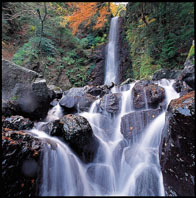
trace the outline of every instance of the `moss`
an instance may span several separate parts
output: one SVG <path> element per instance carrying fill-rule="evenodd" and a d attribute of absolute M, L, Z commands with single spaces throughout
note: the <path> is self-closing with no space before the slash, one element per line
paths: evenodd
<path fill-rule="evenodd" d="M 188 54 L 187 59 L 191 58 L 190 57 L 195 55 L 194 45 L 194 41 L 190 49 Z"/>

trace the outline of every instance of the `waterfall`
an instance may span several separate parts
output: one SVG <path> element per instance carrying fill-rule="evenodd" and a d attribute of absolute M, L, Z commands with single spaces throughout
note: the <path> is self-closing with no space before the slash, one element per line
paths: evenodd
<path fill-rule="evenodd" d="M 68 146 L 56 137 L 52 137 L 39 129 L 39 125 L 45 122 L 39 123 L 29 132 L 36 134 L 36 136 L 46 142 L 43 153 L 43 161 L 40 192 L 40 196 L 95 196 L 97 195 L 102 196 L 117 195 L 121 196 L 125 195 L 134 196 L 164 196 L 163 180 L 159 160 L 159 147 L 162 129 L 165 122 L 165 110 L 148 125 L 142 130 L 142 135 L 135 137 L 132 141 L 125 139 L 121 132 L 121 125 L 122 117 L 135 112 L 133 105 L 132 90 L 136 82 L 127 85 L 126 90 L 113 87 L 112 92 L 121 94 L 121 100 L 119 112 L 111 117 L 109 113 L 100 111 L 99 106 L 101 99 L 97 99 L 91 106 L 88 112 L 78 113 L 88 120 L 99 143 L 97 154 L 93 162 L 85 164 L 76 156 Z M 164 80 L 156 82 L 165 89 L 166 95 L 165 101 L 168 105 L 171 100 L 179 96 L 172 87 L 173 81 Z M 49 110 L 46 122 L 58 119 L 62 116 L 62 111 L 60 105 L 58 105 Z M 143 124 L 144 120 L 139 120 L 139 126 Z"/>
<path fill-rule="evenodd" d="M 90 124 L 94 134 L 99 141 L 99 145 L 97 153 L 93 162 L 86 164 L 85 165 L 67 145 L 57 138 L 48 135 L 39 129 L 41 124 L 61 118 L 64 114 L 59 104 L 51 109 L 48 113 L 48 115 L 43 123 L 37 123 L 34 128 L 30 132 L 36 134 L 37 137 L 48 143 L 44 146 L 42 173 L 40 195 L 47 196 L 102 196 L 157 196 L 165 196 L 164 192 L 163 179 L 160 166 L 159 157 L 159 148 L 161 133 L 165 123 L 165 109 L 154 120 L 150 122 L 144 127 L 144 120 L 140 119 L 140 113 L 150 110 L 147 104 L 147 100 L 145 97 L 145 109 L 137 112 L 138 117 L 134 117 L 135 121 L 142 133 L 133 135 L 132 139 L 127 139 L 123 136 L 121 127 L 122 117 L 136 113 L 133 107 L 133 99 L 132 92 L 135 82 L 121 87 L 116 86 L 111 89 L 112 94 L 119 93 L 121 101 L 119 104 L 119 111 L 112 115 L 105 110 L 101 111 L 100 108 L 101 98 L 97 99 L 91 106 L 88 112 L 80 112 L 79 115 L 85 117 Z M 118 17 L 114 17 L 111 21 L 106 65 L 105 84 L 114 83 L 118 83 L 116 52 L 116 45 Z M 167 106 L 171 100 L 179 97 L 172 85 L 175 81 L 164 79 L 155 83 L 161 86 L 165 89 L 166 95 L 165 101 Z M 107 106 L 107 95 L 104 102 Z"/>
<path fill-rule="evenodd" d="M 110 25 L 109 38 L 109 42 L 107 46 L 106 45 L 107 53 L 105 67 L 105 77 L 104 84 L 108 84 L 112 82 L 116 84 L 118 83 L 118 69 L 117 52 L 117 46 L 118 28 L 118 17 L 115 17 L 111 19 Z"/>

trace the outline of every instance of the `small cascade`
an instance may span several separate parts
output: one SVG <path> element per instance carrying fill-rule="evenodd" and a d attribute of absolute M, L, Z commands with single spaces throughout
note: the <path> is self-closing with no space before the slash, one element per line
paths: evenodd
<path fill-rule="evenodd" d="M 165 196 L 164 191 L 163 180 L 159 160 L 159 147 L 162 129 L 165 122 L 165 110 L 152 121 L 144 127 L 144 120 L 140 119 L 137 120 L 138 129 L 142 130 L 141 135 L 137 136 L 133 135 L 133 140 L 126 139 L 121 132 L 121 123 L 124 116 L 130 116 L 136 112 L 133 107 L 133 101 L 132 92 L 135 82 L 122 87 L 115 86 L 112 90 L 112 94 L 118 94 L 122 97 L 118 112 L 112 115 L 106 111 L 100 109 L 101 98 L 98 98 L 92 105 L 88 112 L 82 112 L 78 115 L 85 117 L 91 125 L 94 134 L 99 142 L 99 147 L 94 161 L 85 165 L 68 146 L 59 139 L 51 136 L 40 130 L 40 126 L 45 123 L 59 119 L 64 115 L 60 105 L 58 104 L 49 111 L 45 121 L 36 123 L 34 128 L 29 132 L 35 135 L 46 143 L 44 147 L 43 158 L 40 193 L 41 196 L 107 196 L 113 195 L 114 196 Z M 179 94 L 175 92 L 172 86 L 174 81 L 170 80 L 164 80 L 155 82 L 164 88 L 166 93 L 166 107 L 172 99 L 179 97 Z M 150 110 L 145 110 L 137 111 L 138 115 L 141 113 Z"/>

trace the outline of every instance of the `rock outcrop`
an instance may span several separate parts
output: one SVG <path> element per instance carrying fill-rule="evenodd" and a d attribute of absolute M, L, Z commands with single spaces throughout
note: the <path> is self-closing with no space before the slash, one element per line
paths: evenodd
<path fill-rule="evenodd" d="M 151 81 L 147 80 L 141 80 L 135 84 L 133 88 L 133 105 L 135 109 L 142 109 L 146 107 L 153 108 L 158 108 L 158 107 L 163 101 L 165 97 L 165 92 L 164 88 L 161 87 Z"/>
<path fill-rule="evenodd" d="M 189 92 L 194 90 L 195 88 L 195 70 L 194 65 L 191 59 L 187 59 L 185 63 L 184 64 L 185 67 L 184 68 L 176 79 L 176 81 L 174 85 L 174 87 L 178 93 L 179 93 L 179 91 L 181 96 Z"/>
<path fill-rule="evenodd" d="M 50 102 L 55 98 L 55 92 L 47 87 L 46 80 L 41 78 L 38 78 L 39 74 L 35 72 L 22 67 L 15 64 L 11 62 L 6 60 L 2 60 L 2 72 L 3 70 L 2 78 L 3 76 L 2 82 L 3 104 L 2 102 L 3 111 L 3 115 L 7 116 L 14 115 L 21 115 L 25 117 L 31 118 L 33 120 L 37 120 L 42 119 L 46 116 L 48 111 L 50 107 Z M 8 112 L 5 111 L 8 110 Z"/>
<path fill-rule="evenodd" d="M 162 109 L 149 109 L 151 110 L 137 111 L 124 115 L 121 119 L 121 133 L 123 134 L 124 138 L 134 140 L 134 139 L 138 139 L 143 131 L 144 131 L 145 127 L 151 122 L 160 114 L 161 110 Z"/>
<path fill-rule="evenodd" d="M 155 81 L 163 79 L 163 78 L 168 79 L 176 79 L 179 75 L 181 72 L 181 70 L 175 70 L 165 69 L 161 69 L 157 71 L 153 74 L 152 80 L 156 80 Z"/>
<path fill-rule="evenodd" d="M 194 90 L 177 99 L 171 101 L 168 107 L 166 114 L 166 121 L 164 129 L 160 146 L 160 162 L 163 175 L 163 180 L 167 196 L 194 196 L 195 194 L 194 188 L 195 184 L 194 182 L 195 178 L 195 107 Z"/>
<path fill-rule="evenodd" d="M 112 114 L 119 112 L 120 108 L 121 98 L 121 94 L 119 93 L 115 93 L 111 94 L 107 94 L 103 97 L 102 98 L 100 104 L 100 109 L 101 111 L 105 111 Z"/>
<path fill-rule="evenodd" d="M 38 196 L 39 194 L 40 181 L 41 169 L 41 156 L 43 144 L 40 140 L 24 131 L 13 131 L 9 129 L 3 129 L 2 134 L 2 175 L 1 179 L 2 183 L 1 193 L 2 197 L 23 197 Z"/>
<path fill-rule="evenodd" d="M 76 115 L 69 114 L 64 116 L 59 120 L 54 121 L 43 124 L 40 129 L 44 131 L 52 136 L 56 136 L 60 138 L 70 146 L 73 150 L 80 158 L 82 160 L 85 162 L 92 162 L 96 154 L 98 147 L 99 144 L 97 139 L 93 134 L 92 128 L 88 122 L 84 117 Z"/>

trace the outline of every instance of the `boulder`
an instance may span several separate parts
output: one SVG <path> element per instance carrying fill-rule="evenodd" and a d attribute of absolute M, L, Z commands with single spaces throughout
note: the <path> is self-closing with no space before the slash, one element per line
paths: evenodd
<path fill-rule="evenodd" d="M 109 90 L 107 86 L 94 86 L 90 88 L 87 92 L 87 93 L 92 95 L 93 96 L 98 96 L 102 97 L 103 96 L 109 92 Z"/>
<path fill-rule="evenodd" d="M 41 169 L 41 156 L 43 143 L 38 139 L 30 134 L 29 134 L 24 131 L 14 131 L 7 129 L 3 129 L 2 136 L 2 174 L 1 181 L 2 179 L 1 193 L 2 197 L 21 197 L 38 196 L 39 194 L 40 181 Z"/>
<path fill-rule="evenodd" d="M 91 127 L 87 120 L 83 116 L 69 114 L 64 116 L 59 120 L 57 120 L 52 122 L 44 123 L 40 129 L 46 132 L 52 136 L 56 136 L 58 137 L 67 143 L 80 158 L 82 161 L 87 162 L 92 162 L 96 154 L 98 147 L 98 142 L 97 138 L 93 135 L 93 132 Z"/>
<path fill-rule="evenodd" d="M 195 71 L 193 61 L 191 59 L 187 59 L 185 63 L 184 64 L 185 67 L 184 68 L 181 72 L 176 80 L 175 85 L 174 83 L 174 87 L 178 93 L 179 93 L 179 91 L 181 96 L 189 92 L 194 90 L 195 88 Z"/>
<path fill-rule="evenodd" d="M 2 85 L 3 98 L 8 100 L 7 105 L 5 101 L 3 109 L 12 109 L 9 107 L 12 106 L 14 111 L 12 115 L 20 115 L 31 118 L 33 120 L 37 120 L 42 119 L 46 116 L 48 111 L 50 107 L 50 102 L 54 99 L 55 95 L 54 91 L 50 90 L 47 86 L 45 79 L 37 78 L 40 76 L 36 72 L 32 71 L 20 66 L 6 60 L 3 60 L 2 62 L 3 74 Z M 10 103 L 15 104 L 11 106 Z M 16 109 L 19 112 L 15 112 Z"/>
<path fill-rule="evenodd" d="M 63 93 L 63 92 L 61 88 L 54 85 L 48 85 L 48 89 L 55 93 L 55 98 L 60 99 L 62 97 Z"/>
<path fill-rule="evenodd" d="M 9 116 L 14 115 L 21 114 L 21 109 L 19 105 L 16 101 L 10 101 L 6 99 L 2 99 L 2 115 L 6 117 L 11 117 Z"/>
<path fill-rule="evenodd" d="M 162 135 L 160 147 L 160 163 L 163 175 L 163 180 L 166 193 L 167 196 L 195 196 L 195 182 L 194 184 L 195 176 L 195 100 L 194 96 L 195 92 L 192 91 L 177 99 L 172 100 L 169 105 L 166 114 L 166 121 L 165 126 L 163 130 Z"/>
<path fill-rule="evenodd" d="M 88 90 L 91 88 L 88 86 L 80 88 L 71 88 L 71 89 L 64 92 L 63 96 L 59 102 L 60 106 L 64 108 L 65 113 L 75 113 L 81 111 L 88 111 L 91 105 L 96 99 L 96 97 L 90 94 L 88 94 Z"/>
<path fill-rule="evenodd" d="M 35 81 L 35 80 L 39 75 L 38 73 L 20 66 L 13 63 L 7 60 L 2 59 L 2 92 L 3 98 L 7 98 L 8 99 L 16 95 L 12 92 L 17 85 L 20 84 L 24 85 L 29 84 L 30 84 Z"/>
<path fill-rule="evenodd" d="M 100 102 L 100 110 L 105 111 L 109 113 L 113 113 L 112 114 L 119 112 L 120 109 L 121 95 L 120 93 L 115 93 L 111 94 L 107 94 L 103 97 L 102 98 Z"/>
<path fill-rule="evenodd" d="M 165 92 L 164 88 L 157 85 L 157 84 L 153 84 L 151 85 L 147 85 L 149 86 L 145 87 L 146 95 L 148 106 L 149 108 L 153 108 L 154 109 L 158 107 L 161 102 L 165 99 Z"/>
<path fill-rule="evenodd" d="M 121 133 L 123 134 L 124 138 L 132 140 L 139 138 L 139 137 L 144 130 L 147 125 L 151 122 L 161 113 L 161 109 L 151 109 L 149 110 L 137 111 L 124 115 L 121 119 Z"/>
<path fill-rule="evenodd" d="M 167 79 L 176 79 L 179 75 L 181 72 L 181 70 L 177 70 L 165 69 L 161 69 L 157 71 L 153 74 L 152 80 L 156 80 L 154 81 L 160 80 L 164 78 Z"/>
<path fill-rule="evenodd" d="M 162 87 L 155 84 L 151 81 L 147 80 L 141 80 L 135 84 L 133 88 L 133 105 L 135 109 L 142 109 L 146 107 L 151 108 L 157 108 L 163 101 L 165 97 L 165 91 Z"/>
<path fill-rule="evenodd" d="M 15 115 L 17 116 L 13 116 L 5 118 L 2 119 L 2 127 L 5 128 L 9 128 L 15 130 L 28 130 L 33 128 L 34 123 L 27 118 L 25 118 L 21 116 Z"/>

